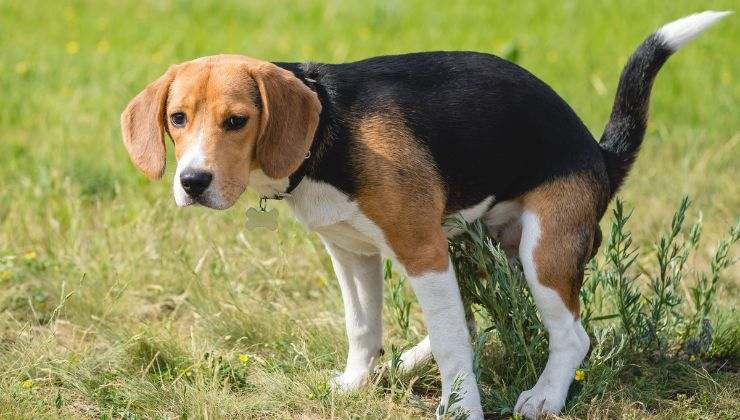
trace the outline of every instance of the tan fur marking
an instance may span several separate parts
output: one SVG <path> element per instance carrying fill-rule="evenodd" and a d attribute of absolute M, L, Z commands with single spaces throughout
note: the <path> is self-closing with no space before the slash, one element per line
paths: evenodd
<path fill-rule="evenodd" d="M 372 115 L 358 120 L 357 135 L 360 145 L 354 156 L 361 172 L 357 198 L 358 203 L 365 215 L 378 225 L 384 233 L 390 246 L 409 274 L 414 275 L 432 271 L 445 271 L 448 267 L 447 239 L 441 227 L 446 198 L 444 189 L 429 151 L 416 140 L 396 112 L 383 115 Z"/>
<path fill-rule="evenodd" d="M 265 174 L 276 179 L 287 177 L 299 168 L 310 148 L 319 122 L 319 116 L 322 108 L 317 95 L 290 72 L 268 62 L 255 68 L 252 73 L 259 87 L 263 110 L 259 137 L 256 149 L 256 158 Z"/>
<path fill-rule="evenodd" d="M 584 265 L 592 254 L 595 232 L 598 227 L 600 201 L 599 190 L 594 181 L 582 174 L 573 174 L 541 185 L 519 198 L 524 208 L 537 214 L 540 225 L 540 238 L 534 252 L 534 259 L 539 282 L 557 292 L 574 315 L 579 317 L 579 293 L 583 278 Z"/>
<path fill-rule="evenodd" d="M 165 127 L 164 122 L 165 106 L 170 85 L 174 78 L 177 70 L 177 66 L 171 66 L 165 74 L 149 84 L 146 88 L 130 101 L 122 114 L 120 119 L 124 144 L 132 161 L 139 170 L 152 180 L 160 179 L 165 169 L 166 157 L 164 138 Z"/>

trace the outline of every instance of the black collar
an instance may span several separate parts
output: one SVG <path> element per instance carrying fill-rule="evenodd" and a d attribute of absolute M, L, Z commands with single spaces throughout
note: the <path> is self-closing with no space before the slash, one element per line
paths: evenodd
<path fill-rule="evenodd" d="M 298 186 L 305 176 L 307 171 L 308 162 L 312 154 L 310 149 L 304 160 L 297 170 L 289 176 L 289 183 L 287 188 L 283 194 L 287 195 L 291 194 L 294 189 Z"/>
<path fill-rule="evenodd" d="M 262 196 L 259 198 L 266 200 L 271 199 L 280 200 L 289 195 L 295 190 L 306 175 L 313 151 L 316 145 L 316 136 L 315 136 L 309 149 L 309 151 L 298 169 L 288 176 L 289 182 L 285 191 L 280 193 L 276 193 L 269 197 L 267 196 Z M 305 71 L 299 65 L 289 69 L 300 80 L 310 89 L 319 96 L 318 81 L 306 75 Z"/>

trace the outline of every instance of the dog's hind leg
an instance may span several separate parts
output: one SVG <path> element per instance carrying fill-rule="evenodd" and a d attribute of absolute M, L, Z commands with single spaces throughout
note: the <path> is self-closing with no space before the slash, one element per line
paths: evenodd
<path fill-rule="evenodd" d="M 398 369 L 403 373 L 408 373 L 420 367 L 425 365 L 433 360 L 429 338 L 428 334 L 418 343 L 401 354 Z M 474 337 L 477 331 L 477 327 L 475 319 L 470 307 L 466 307 L 466 323 L 471 337 Z M 386 369 L 390 369 L 390 362 L 386 362 L 383 367 Z"/>
<path fill-rule="evenodd" d="M 522 234 L 519 249 L 519 255 L 527 282 L 549 337 L 549 356 L 545 367 L 533 388 L 522 393 L 517 400 L 515 411 L 531 419 L 547 413 L 557 414 L 563 408 L 569 387 L 573 380 L 575 371 L 589 351 L 589 337 L 579 321 L 579 291 L 582 283 L 584 266 L 591 255 L 597 227 L 598 199 L 599 191 L 588 187 L 591 183 L 574 177 L 555 181 L 538 188 L 523 197 L 523 210 L 521 218 Z"/>

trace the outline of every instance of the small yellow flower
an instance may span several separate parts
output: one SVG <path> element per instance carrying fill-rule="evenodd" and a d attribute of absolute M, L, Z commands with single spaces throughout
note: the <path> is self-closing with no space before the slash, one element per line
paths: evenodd
<path fill-rule="evenodd" d="M 104 17 L 99 17 L 96 21 L 96 25 L 99 30 L 102 30 L 107 28 L 108 24 L 108 19 Z"/>
<path fill-rule="evenodd" d="M 32 380 L 31 379 L 27 379 L 27 380 L 22 381 L 21 386 L 26 389 L 28 389 L 32 388 L 34 384 Z"/>
<path fill-rule="evenodd" d="M 110 47 L 110 44 L 105 40 L 101 40 L 97 45 L 97 51 L 102 54 L 103 54 L 109 51 Z"/>
<path fill-rule="evenodd" d="M 71 41 L 66 44 L 66 49 L 67 53 L 71 55 L 75 55 L 79 51 L 80 47 L 79 43 L 75 41 Z"/>
<path fill-rule="evenodd" d="M 29 251 L 23 255 L 24 260 L 29 261 L 35 260 L 37 257 L 37 253 L 34 251 Z"/>
<path fill-rule="evenodd" d="M 361 39 L 366 40 L 370 38 L 370 33 L 371 35 L 370 29 L 367 27 L 363 26 L 358 30 L 358 34 Z"/>
<path fill-rule="evenodd" d="M 689 360 L 691 362 L 695 362 L 697 358 L 696 359 L 696 355 L 690 355 Z"/>
<path fill-rule="evenodd" d="M 585 373 L 582 369 L 578 369 L 575 371 L 575 375 L 574 377 L 576 381 L 581 381 L 585 379 Z"/>
<path fill-rule="evenodd" d="M 9 279 L 12 275 L 11 271 L 7 270 L 2 270 L 4 271 L 0 271 L 0 281 L 3 281 Z"/>
<path fill-rule="evenodd" d="M 728 86 L 732 84 L 732 74 L 729 70 L 725 68 L 720 73 L 720 79 L 723 85 Z"/>
<path fill-rule="evenodd" d="M 314 49 L 309 45 L 304 45 L 301 52 L 302 52 L 303 56 L 309 56 L 314 55 Z"/>
<path fill-rule="evenodd" d="M 74 8 L 68 7 L 64 10 L 64 13 L 63 13 L 66 20 L 71 21 L 75 19 L 76 15 Z"/>
<path fill-rule="evenodd" d="M 16 62 L 15 69 L 14 67 L 16 74 L 21 75 L 23 75 L 27 73 L 29 69 L 28 63 L 25 61 L 21 61 L 17 63 Z"/>
<path fill-rule="evenodd" d="M 241 363 L 246 365 L 249 361 L 250 359 L 249 355 L 245 354 L 239 354 L 238 358 Z"/>

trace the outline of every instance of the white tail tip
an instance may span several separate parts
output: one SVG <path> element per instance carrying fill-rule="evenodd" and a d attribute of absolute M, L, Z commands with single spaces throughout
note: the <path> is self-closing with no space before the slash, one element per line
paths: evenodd
<path fill-rule="evenodd" d="M 668 48 L 674 51 L 678 50 L 682 46 L 696 37 L 705 30 L 723 18 L 735 12 L 729 11 L 707 11 L 699 13 L 693 14 L 666 24 L 659 29 L 656 33 Z"/>

